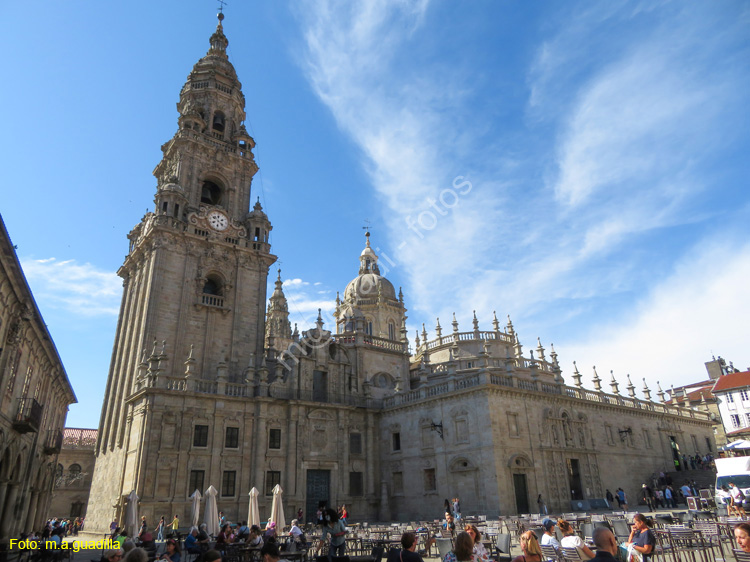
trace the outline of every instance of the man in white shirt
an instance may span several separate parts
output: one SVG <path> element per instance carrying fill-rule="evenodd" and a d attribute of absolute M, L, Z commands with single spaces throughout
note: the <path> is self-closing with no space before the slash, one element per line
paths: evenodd
<path fill-rule="evenodd" d="M 545 531 L 541 538 L 541 546 L 549 545 L 553 546 L 556 551 L 560 552 L 560 546 L 559 542 L 556 538 L 555 533 L 555 522 L 549 518 L 545 518 L 542 523 Z"/>

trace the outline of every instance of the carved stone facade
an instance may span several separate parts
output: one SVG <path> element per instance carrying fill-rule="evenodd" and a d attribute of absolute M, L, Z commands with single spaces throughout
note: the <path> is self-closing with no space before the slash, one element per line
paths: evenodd
<path fill-rule="evenodd" d="M 62 442 L 62 432 L 69 405 L 77 401 L 44 321 L 37 307 L 2 219 L 0 219 L 0 540 L 5 541 L 24 532 L 40 528 L 46 519 L 51 499 L 57 458 Z"/>
<path fill-rule="evenodd" d="M 272 487 L 281 484 L 287 514 L 303 508 L 309 520 L 321 501 L 347 505 L 354 520 L 436 518 L 445 498 L 459 496 L 466 512 L 491 515 L 533 510 L 540 492 L 552 509 L 570 509 L 570 501 L 602 497 L 606 488 L 622 486 L 634 494 L 642 479 L 671 463 L 671 442 L 687 447 L 686 434 L 711 435 L 712 424 L 705 413 L 634 398 L 584 390 L 576 369 L 573 387 L 565 386 L 554 348 L 547 359 L 542 343 L 526 358 L 511 322 L 503 330 L 495 317 L 492 331 L 481 331 L 475 315 L 472 331 L 461 332 L 454 316 L 451 332 L 444 336 L 438 321 L 435 338 L 429 341 L 424 327 L 411 355 L 406 335 L 404 298 L 381 273 L 368 236 L 359 260 L 359 273 L 337 300 L 335 329 L 325 330 L 320 314 L 315 326 L 301 334 L 289 326 L 287 305 L 279 279 L 265 314 L 268 269 L 275 260 L 267 238 L 272 225 L 257 202 L 250 212 L 254 141 L 244 132 L 244 97 L 225 51 L 227 43 L 220 20 L 207 55 L 196 64 L 180 94 L 178 132 L 163 148 L 164 158 L 154 171 L 157 181 L 156 207 L 130 232 L 130 251 L 120 271 L 124 290 L 96 449 L 96 465 L 87 516 L 88 531 L 105 531 L 113 517 L 123 520 L 127 495 L 134 489 L 140 498 L 139 512 L 152 522 L 162 516 L 188 518 L 193 490 L 219 489 L 218 506 L 233 521 L 247 518 L 249 489 L 258 487 L 261 514 L 270 511 Z"/>

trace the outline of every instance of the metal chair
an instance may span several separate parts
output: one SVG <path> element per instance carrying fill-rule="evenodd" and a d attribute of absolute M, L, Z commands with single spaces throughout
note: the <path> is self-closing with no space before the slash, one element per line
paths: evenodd
<path fill-rule="evenodd" d="M 513 559 L 513 556 L 511 554 L 511 535 L 506 533 L 501 533 L 497 535 L 497 539 L 495 545 L 496 550 L 497 554 L 497 558 L 498 562 L 509 561 Z"/>
<path fill-rule="evenodd" d="M 578 549 L 574 547 L 572 548 L 566 547 L 562 547 L 562 557 L 565 562 L 582 562 L 583 559 Z"/>
<path fill-rule="evenodd" d="M 554 546 L 550 545 L 540 545 L 543 555 L 544 559 L 548 561 L 555 562 L 562 562 L 561 557 L 557 550 L 556 550 Z"/>
<path fill-rule="evenodd" d="M 453 548 L 452 541 L 450 538 L 437 538 L 436 543 L 438 550 L 439 556 L 442 561 L 445 557 Z"/>

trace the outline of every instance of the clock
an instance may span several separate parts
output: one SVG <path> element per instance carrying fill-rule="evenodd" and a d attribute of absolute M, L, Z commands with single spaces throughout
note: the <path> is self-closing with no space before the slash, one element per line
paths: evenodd
<path fill-rule="evenodd" d="M 218 231 L 222 231 L 226 229 L 228 225 L 228 220 L 226 216 L 222 212 L 214 210 L 208 214 L 208 220 L 209 224 L 213 229 Z"/>

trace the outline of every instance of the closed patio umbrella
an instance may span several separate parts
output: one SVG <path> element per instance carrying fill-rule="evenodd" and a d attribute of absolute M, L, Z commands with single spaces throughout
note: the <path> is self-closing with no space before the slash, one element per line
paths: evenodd
<path fill-rule="evenodd" d="M 211 485 L 205 492 L 206 502 L 204 514 L 204 522 L 206 525 L 206 530 L 209 535 L 216 536 L 219 534 L 218 509 L 216 497 L 218 493 L 216 489 Z"/>
<path fill-rule="evenodd" d="M 128 496 L 128 501 L 125 520 L 125 529 L 130 537 L 136 536 L 139 529 L 138 514 L 138 501 L 139 499 L 134 489 Z"/>
<path fill-rule="evenodd" d="M 248 522 L 250 526 L 255 525 L 260 526 L 260 519 L 258 503 L 258 498 L 259 492 L 254 486 L 249 493 L 250 499 L 249 503 Z"/>
<path fill-rule="evenodd" d="M 197 527 L 199 523 L 199 518 L 200 504 L 202 496 L 199 490 L 197 488 L 191 496 L 192 501 L 191 512 L 191 516 L 190 518 L 192 526 Z"/>
<path fill-rule="evenodd" d="M 277 484 L 273 489 L 273 498 L 271 512 L 271 521 L 276 523 L 277 534 L 281 532 L 285 526 L 285 521 L 282 502 L 282 488 Z"/>

